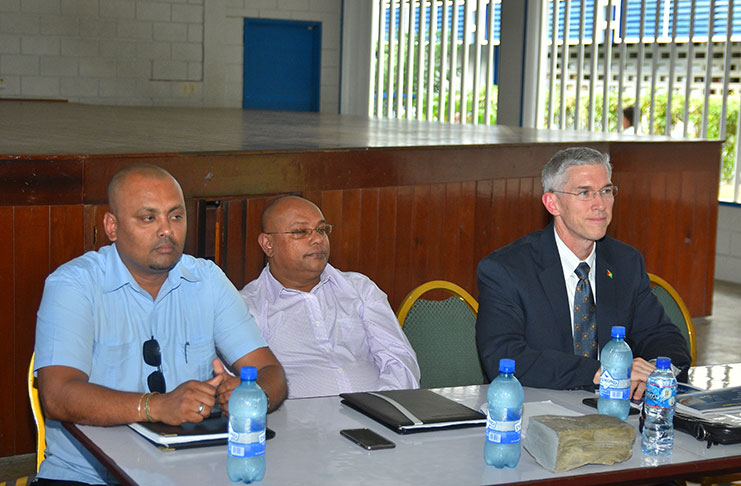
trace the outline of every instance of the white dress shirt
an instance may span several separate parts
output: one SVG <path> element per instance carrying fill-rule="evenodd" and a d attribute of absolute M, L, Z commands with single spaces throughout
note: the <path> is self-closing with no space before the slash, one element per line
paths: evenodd
<path fill-rule="evenodd" d="M 386 295 L 366 276 L 353 272 L 340 272 L 327 263 L 318 284 L 309 292 L 285 288 L 271 274 L 267 265 L 260 276 L 242 289 L 240 293 L 252 313 L 270 348 L 282 365 L 286 374 L 289 398 L 334 395 L 346 392 L 415 388 L 419 386 L 420 373 L 415 354 L 390 307 Z"/>

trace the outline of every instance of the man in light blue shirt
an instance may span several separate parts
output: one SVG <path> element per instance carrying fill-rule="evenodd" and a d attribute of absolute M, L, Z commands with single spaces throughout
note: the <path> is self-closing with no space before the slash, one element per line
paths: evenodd
<path fill-rule="evenodd" d="M 199 422 L 209 415 L 216 402 L 226 411 L 228 397 L 240 380 L 227 374 L 217 355 L 235 371 L 246 365 L 258 367 L 258 381 L 269 397 L 270 411 L 276 408 L 286 396 L 285 376 L 238 293 L 220 269 L 209 261 L 181 254 L 187 228 L 184 199 L 178 182 L 167 172 L 155 166 L 138 165 L 124 168 L 112 177 L 108 193 L 110 210 L 104 217 L 105 232 L 113 244 L 70 261 L 48 276 L 37 318 L 35 369 L 46 419 L 47 451 L 35 484 L 42 486 L 58 484 L 102 484 L 114 481 L 107 471 L 60 425 L 61 421 L 98 425 L 113 425 L 150 420 L 176 425 L 186 422 Z"/>

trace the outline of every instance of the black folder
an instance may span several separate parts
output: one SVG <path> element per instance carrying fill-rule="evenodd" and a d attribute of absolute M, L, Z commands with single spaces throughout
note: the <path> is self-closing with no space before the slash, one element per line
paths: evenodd
<path fill-rule="evenodd" d="M 486 416 L 480 412 L 426 389 L 414 389 L 371 392 L 341 393 L 342 403 L 365 414 L 398 433 L 407 433 L 427 431 L 448 428 L 455 428 L 481 426 L 486 424 Z"/>

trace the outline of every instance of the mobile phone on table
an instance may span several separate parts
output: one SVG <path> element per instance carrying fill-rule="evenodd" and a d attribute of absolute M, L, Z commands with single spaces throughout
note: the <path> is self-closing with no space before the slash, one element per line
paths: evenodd
<path fill-rule="evenodd" d="M 598 406 L 598 401 L 597 397 L 594 397 L 590 398 L 586 398 L 582 400 L 582 403 L 588 406 L 592 407 L 596 409 Z M 640 413 L 640 411 L 638 408 L 631 406 L 630 408 L 629 415 L 636 415 Z"/>
<path fill-rule="evenodd" d="M 340 430 L 340 434 L 367 450 L 372 450 L 394 448 L 396 444 L 371 430 L 366 428 L 359 428 L 357 429 L 346 429 Z"/>

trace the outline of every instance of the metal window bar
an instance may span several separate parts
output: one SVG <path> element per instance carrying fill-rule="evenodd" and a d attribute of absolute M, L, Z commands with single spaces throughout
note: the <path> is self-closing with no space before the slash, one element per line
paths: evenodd
<path fill-rule="evenodd" d="M 494 33 L 494 2 L 489 2 L 489 12 L 487 20 L 487 52 L 486 83 L 485 106 L 484 116 L 486 125 L 491 124 L 492 112 L 491 114 L 492 92 L 492 88 L 494 81 Z"/>
<path fill-rule="evenodd" d="M 569 75 L 569 51 L 568 47 L 569 43 L 571 0 L 565 0 L 565 9 L 563 29 L 563 39 L 561 47 L 561 66 L 560 101 L 559 129 L 563 130 L 566 128 L 566 87 L 568 83 Z"/>
<path fill-rule="evenodd" d="M 396 46 L 397 50 L 396 80 L 395 101 L 395 118 L 402 118 L 402 104 L 404 96 L 404 83 L 403 85 L 404 76 L 405 58 L 403 27 L 405 24 L 407 12 L 407 1 L 405 0 L 400 1 L 399 16 L 399 23 Z"/>
<path fill-rule="evenodd" d="M 574 122 L 573 127 L 575 130 L 579 130 L 580 126 L 581 98 L 583 71 L 583 67 L 585 52 L 585 36 L 586 14 L 586 1 L 580 1 L 579 34 L 577 64 L 577 80 L 575 96 Z"/>
<path fill-rule="evenodd" d="M 652 46 L 651 78 L 651 82 L 649 112 L 649 133 L 653 136 L 655 128 L 655 109 L 657 76 L 658 68 L 659 46 L 659 41 L 661 28 L 661 2 L 657 0 L 656 5 L 654 21 L 654 38 Z"/>
<path fill-rule="evenodd" d="M 726 139 L 727 98 L 729 93 L 729 87 L 731 63 L 731 39 L 733 24 L 733 12 L 734 0 L 729 0 L 728 5 L 728 10 L 724 56 L 725 60 L 723 75 L 723 82 L 722 101 L 721 114 L 719 122 L 719 139 Z M 722 160 L 721 162 L 721 174 L 722 172 Z"/>
<path fill-rule="evenodd" d="M 690 11 L 689 35 L 687 44 L 688 46 L 686 70 L 685 91 L 685 97 L 683 115 L 684 124 L 683 133 L 683 137 L 688 137 L 689 133 L 689 113 L 692 83 L 692 75 L 694 60 L 694 42 L 693 42 L 695 30 L 696 10 L 696 0 L 691 0 Z"/>
<path fill-rule="evenodd" d="M 412 107 L 414 87 L 413 85 L 414 75 L 414 52 L 415 40 L 414 17 L 414 1 L 410 6 L 403 8 L 407 13 L 407 32 L 406 45 L 407 49 L 405 66 L 406 76 L 405 109 L 404 113 L 407 118 L 413 118 L 413 112 Z"/>
<path fill-rule="evenodd" d="M 612 46 L 613 32 L 612 23 L 614 16 L 613 0 L 609 0 L 606 9 L 606 25 L 604 33 L 604 42 L 603 79 L 602 130 L 604 132 L 608 131 L 609 107 L 609 98 L 611 74 Z"/>
<path fill-rule="evenodd" d="M 442 34 L 440 47 L 441 53 L 441 65 L 439 81 L 440 92 L 438 104 L 438 118 L 441 122 L 445 120 L 447 102 L 447 98 L 451 95 L 448 94 L 446 89 L 447 85 L 446 81 L 447 71 L 447 62 L 448 60 L 447 51 L 449 43 L 449 16 L 450 0 L 444 0 L 443 5 Z"/>
<path fill-rule="evenodd" d="M 674 91 L 674 74 L 676 70 L 677 32 L 679 1 L 674 1 L 673 15 L 671 20 L 672 24 L 671 33 L 671 48 L 670 52 L 669 83 L 667 93 L 667 101 L 665 119 L 665 135 L 670 136 L 672 132 L 672 98 Z"/>
<path fill-rule="evenodd" d="M 558 0 L 553 1 L 552 17 L 551 42 L 551 48 L 550 52 L 551 58 L 551 63 L 549 84 L 548 97 L 548 109 L 547 128 L 551 129 L 553 121 L 555 84 L 556 76 L 557 58 L 556 54 L 557 50 L 558 28 L 558 20 L 559 16 L 558 5 Z"/>
<path fill-rule="evenodd" d="M 424 103 L 423 96 L 424 91 L 423 87 L 425 59 L 426 43 L 425 45 L 426 27 L 426 16 L 427 10 L 423 1 L 418 3 L 418 23 L 417 28 L 418 32 L 417 49 L 418 54 L 417 59 L 417 80 L 415 92 L 416 94 L 416 118 L 419 120 L 425 119 Z M 429 104 L 429 97 L 426 102 Z"/>
<path fill-rule="evenodd" d="M 459 17 L 459 0 L 453 0 L 452 22 L 450 40 L 450 63 L 448 75 L 449 96 L 448 99 L 448 119 L 449 123 L 455 123 L 455 104 L 457 96 L 455 85 L 457 62 L 458 41 L 457 28 Z"/>
<path fill-rule="evenodd" d="M 618 87 L 618 97 L 617 106 L 618 110 L 616 119 L 617 125 L 617 130 L 619 133 L 623 131 L 623 126 L 622 122 L 623 116 L 623 104 L 624 78 L 626 69 L 626 59 L 627 53 L 626 42 L 627 36 L 625 36 L 627 20 L 627 15 L 623 14 L 627 11 L 627 0 L 622 0 L 620 15 L 620 45 L 619 64 Z"/>
<path fill-rule="evenodd" d="M 705 56 L 706 66 L 704 100 L 701 137 L 706 139 L 708 135 L 708 125 L 709 101 L 711 89 L 713 52 L 713 42 L 715 11 L 715 0 L 711 0 L 709 16 L 708 34 L 707 41 L 706 58 Z"/>
<path fill-rule="evenodd" d="M 438 64 L 436 61 L 435 47 L 437 44 L 437 34 L 438 6 L 438 0 L 432 0 L 430 7 L 430 19 L 429 38 L 427 62 L 427 93 L 426 98 L 427 102 L 426 109 L 426 120 L 433 120 L 433 107 L 434 103 L 433 94 L 434 76 L 437 72 Z"/>

